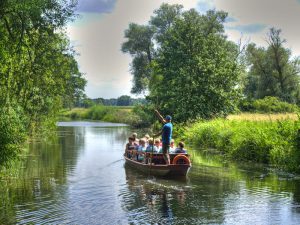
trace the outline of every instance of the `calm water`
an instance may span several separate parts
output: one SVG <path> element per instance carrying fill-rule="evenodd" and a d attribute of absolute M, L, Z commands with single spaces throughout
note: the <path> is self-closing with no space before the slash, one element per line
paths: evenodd
<path fill-rule="evenodd" d="M 215 157 L 201 155 L 195 151 L 190 150 L 193 165 L 187 178 L 171 180 L 156 178 L 141 174 L 125 166 L 122 155 L 127 136 L 132 132 L 128 128 L 107 123 L 70 122 L 59 124 L 58 133 L 58 139 L 47 143 L 36 141 L 30 145 L 30 149 L 27 156 L 22 163 L 17 163 L 9 176 L 2 176 L 0 183 L 0 224 L 129 224 L 300 224 L 300 178 L 282 173 L 276 173 L 269 169 L 260 166 L 228 164 L 223 163 Z"/>

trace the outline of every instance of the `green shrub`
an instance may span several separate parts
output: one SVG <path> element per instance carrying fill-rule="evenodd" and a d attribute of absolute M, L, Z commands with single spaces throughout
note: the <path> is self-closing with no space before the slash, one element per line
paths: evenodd
<path fill-rule="evenodd" d="M 128 124 L 134 127 L 146 127 L 147 123 L 139 115 L 134 112 L 133 107 L 131 107 L 125 106 L 127 107 L 111 106 L 95 105 L 92 107 L 87 109 L 83 108 L 75 108 L 69 111 L 61 111 L 60 116 L 63 117 L 71 118 L 73 120 L 83 119 L 92 120 L 97 120 L 109 122 L 122 123 Z"/>
<path fill-rule="evenodd" d="M 101 105 L 95 105 L 88 109 L 87 113 L 83 116 L 87 119 L 98 120 L 102 120 L 106 114 L 110 112 L 110 107 L 106 107 Z"/>
<path fill-rule="evenodd" d="M 6 108 L 2 107 L 4 108 L 0 108 L 0 166 L 5 165 L 11 160 L 15 158 L 20 151 L 21 147 L 25 140 L 26 135 L 24 127 L 24 115 L 10 107 Z"/>
<path fill-rule="evenodd" d="M 245 99 L 240 102 L 239 107 L 241 111 L 245 111 L 263 113 L 287 113 L 298 112 L 300 108 L 296 105 L 281 101 L 276 97 L 266 96 L 268 97 L 266 97 L 262 99 L 258 99 L 254 101 Z"/>
<path fill-rule="evenodd" d="M 257 112 L 278 113 L 283 112 L 296 112 L 298 111 L 298 107 L 296 105 L 281 101 L 278 98 L 274 97 L 267 96 L 266 98 L 260 99 L 254 101 L 253 104 L 254 107 Z"/>

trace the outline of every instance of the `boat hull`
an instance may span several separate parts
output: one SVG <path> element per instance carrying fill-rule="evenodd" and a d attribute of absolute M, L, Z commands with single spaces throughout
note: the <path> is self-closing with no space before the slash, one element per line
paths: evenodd
<path fill-rule="evenodd" d="M 156 176 L 186 176 L 191 166 L 192 165 L 184 164 L 172 164 L 168 165 L 158 164 L 147 164 L 136 161 L 124 156 L 125 160 L 126 163 L 130 166 L 144 173 Z"/>

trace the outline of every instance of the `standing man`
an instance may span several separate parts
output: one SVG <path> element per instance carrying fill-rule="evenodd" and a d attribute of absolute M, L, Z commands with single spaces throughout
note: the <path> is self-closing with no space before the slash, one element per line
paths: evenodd
<path fill-rule="evenodd" d="M 172 137 L 172 131 L 173 127 L 171 121 L 172 120 L 171 116 L 167 115 L 164 119 L 160 113 L 159 114 L 158 110 L 155 110 L 155 112 L 161 121 L 164 125 L 160 133 L 159 133 L 153 136 L 157 136 L 162 135 L 162 146 L 163 156 L 166 163 L 168 166 L 170 163 L 170 158 L 169 153 L 170 145 Z"/>

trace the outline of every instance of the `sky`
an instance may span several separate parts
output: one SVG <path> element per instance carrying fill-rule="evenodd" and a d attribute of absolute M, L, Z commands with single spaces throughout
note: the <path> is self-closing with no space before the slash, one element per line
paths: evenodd
<path fill-rule="evenodd" d="M 125 41 L 124 36 L 124 32 L 128 27 L 129 23 L 147 24 L 154 10 L 158 8 L 162 3 L 177 4 L 182 4 L 185 10 L 192 8 L 203 14 L 210 9 L 222 10 L 228 12 L 228 17 L 225 24 L 225 32 L 229 39 L 235 42 L 242 40 L 243 43 L 253 42 L 260 46 L 266 46 L 267 34 L 271 27 L 280 28 L 282 31 L 282 37 L 287 40 L 286 47 L 290 48 L 294 57 L 300 56 L 300 43 L 299 39 L 300 35 L 299 23 L 300 19 L 300 0 L 187 0 L 82 0 L 78 0 L 77 12 L 79 16 L 77 19 L 68 25 L 67 30 L 71 42 L 78 54 L 77 58 L 80 68 L 88 82 L 85 89 L 88 97 L 93 98 L 116 98 L 122 95 L 130 95 L 133 97 L 142 97 L 130 94 L 132 83 L 132 76 L 130 72 L 131 57 L 127 54 L 121 53 L 121 44 Z"/>

